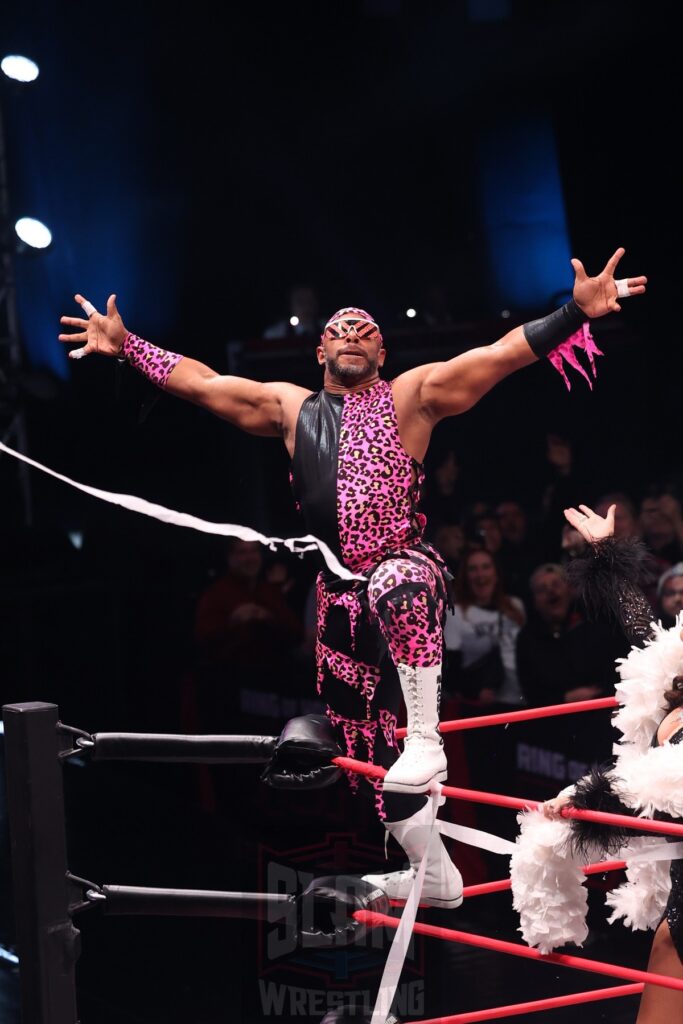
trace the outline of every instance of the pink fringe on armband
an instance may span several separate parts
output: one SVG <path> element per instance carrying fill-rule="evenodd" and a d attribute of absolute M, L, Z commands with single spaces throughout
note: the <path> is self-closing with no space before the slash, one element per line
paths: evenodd
<path fill-rule="evenodd" d="M 154 384 L 161 388 L 165 387 L 170 374 L 183 356 L 160 348 L 129 332 L 124 340 L 121 351 L 126 360 Z"/>
<path fill-rule="evenodd" d="M 571 390 L 571 383 L 566 373 L 564 363 L 568 364 L 578 371 L 586 380 L 591 390 L 593 385 L 589 374 L 579 361 L 575 349 L 586 352 L 593 380 L 597 375 L 594 356 L 603 356 L 605 354 L 597 348 L 587 321 L 578 330 L 548 354 L 548 358 L 553 366 L 562 376 L 568 390 Z"/>

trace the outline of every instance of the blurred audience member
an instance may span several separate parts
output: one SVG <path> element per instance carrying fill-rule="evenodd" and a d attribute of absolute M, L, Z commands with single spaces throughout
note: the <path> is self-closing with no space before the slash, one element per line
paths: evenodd
<path fill-rule="evenodd" d="M 474 543 L 482 546 L 499 560 L 499 556 L 503 545 L 503 537 L 497 516 L 492 512 L 486 512 L 475 517 L 473 527 L 473 538 Z"/>
<path fill-rule="evenodd" d="M 683 609 L 683 562 L 679 562 L 665 571 L 658 579 L 656 588 L 657 598 L 656 607 L 663 626 L 668 629 L 675 624 L 676 617 Z"/>
<path fill-rule="evenodd" d="M 319 299 L 316 289 L 309 285 L 300 284 L 291 288 L 288 296 L 289 310 L 287 316 L 267 327 L 263 333 L 263 338 L 270 340 L 281 340 L 299 337 L 310 337 L 318 339 L 325 325 L 319 311 Z"/>
<path fill-rule="evenodd" d="M 226 570 L 211 583 L 200 596 L 196 610 L 194 632 L 201 668 L 221 678 L 226 686 L 269 679 L 274 671 L 281 672 L 288 657 L 303 637 L 302 622 L 286 601 L 279 587 L 263 578 L 264 566 L 263 549 L 261 543 L 229 538 L 226 549 Z"/>
<path fill-rule="evenodd" d="M 443 557 L 453 575 L 457 575 L 460 559 L 465 543 L 465 535 L 463 527 L 458 522 L 443 522 L 437 526 L 433 534 L 433 544 Z"/>
<path fill-rule="evenodd" d="M 683 559 L 683 546 L 681 542 L 683 531 L 680 502 L 673 495 L 658 493 L 656 490 L 642 498 L 639 511 L 639 520 L 641 536 L 647 547 L 664 569 Z"/>
<path fill-rule="evenodd" d="M 303 620 L 304 608 L 310 583 L 311 572 L 305 573 L 299 557 L 287 551 L 270 552 L 264 560 L 263 579 L 277 587 L 288 604 L 300 620 Z"/>
<path fill-rule="evenodd" d="M 526 606 L 530 599 L 528 583 L 533 568 L 543 559 L 543 550 L 540 543 L 532 535 L 526 510 L 520 501 L 508 498 L 499 502 L 495 510 L 503 541 L 496 555 L 503 574 L 506 590 L 520 597 Z"/>
<path fill-rule="evenodd" d="M 605 624 L 586 620 L 578 608 L 563 566 L 557 563 L 545 563 L 534 569 L 530 581 L 534 612 L 519 633 L 517 641 L 517 666 L 522 692 L 530 706 L 542 706 L 590 699 L 613 694 L 615 681 L 614 660 L 623 650 L 617 652 L 614 634 Z"/>
<path fill-rule="evenodd" d="M 452 523 L 461 519 L 464 508 L 464 492 L 461 477 L 461 466 L 456 452 L 450 447 L 427 469 L 421 508 L 427 517 L 426 532 L 431 539 L 437 527 L 443 523 Z"/>
<path fill-rule="evenodd" d="M 585 539 L 570 523 L 566 522 L 562 529 L 561 545 L 562 555 L 562 565 L 575 558 L 586 554 L 588 547 L 588 543 Z"/>
<path fill-rule="evenodd" d="M 595 504 L 595 510 L 599 516 L 605 517 L 611 505 L 616 505 L 614 520 L 614 536 L 618 538 L 629 537 L 639 537 L 641 533 L 638 519 L 636 503 L 624 491 L 613 491 L 600 496 Z"/>
<path fill-rule="evenodd" d="M 444 636 L 447 651 L 445 683 L 449 690 L 488 705 L 496 704 L 507 707 L 520 707 L 523 700 L 517 677 L 515 653 L 517 635 L 525 620 L 524 606 L 518 597 L 505 592 L 500 571 L 493 554 L 483 548 L 470 548 L 463 553 L 456 582 L 456 600 L 454 609 L 447 613 Z"/>
<path fill-rule="evenodd" d="M 577 503 L 590 489 L 579 468 L 572 443 L 568 438 L 549 432 L 546 436 L 546 458 L 548 478 L 541 499 L 541 505 L 543 520 L 543 544 L 546 555 L 554 559 L 559 555 L 561 539 L 561 525 L 564 521 L 564 509 Z"/>

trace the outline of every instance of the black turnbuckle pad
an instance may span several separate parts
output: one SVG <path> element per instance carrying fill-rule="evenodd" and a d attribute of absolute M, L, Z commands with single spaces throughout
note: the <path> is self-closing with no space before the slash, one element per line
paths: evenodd
<path fill-rule="evenodd" d="M 390 903 L 384 891 L 358 876 L 341 875 L 315 878 L 297 898 L 300 942 L 303 947 L 331 948 L 353 945 L 363 940 L 368 931 L 368 926 L 354 919 L 353 915 L 356 911 L 365 910 L 383 914 L 390 913 Z"/>
<path fill-rule="evenodd" d="M 331 761 L 342 753 L 331 724 L 325 715 L 306 715 L 289 720 L 277 740 L 271 759 L 261 775 L 261 780 L 273 788 L 286 789 L 308 789 L 315 790 L 327 787 L 337 781 L 343 770 Z"/>

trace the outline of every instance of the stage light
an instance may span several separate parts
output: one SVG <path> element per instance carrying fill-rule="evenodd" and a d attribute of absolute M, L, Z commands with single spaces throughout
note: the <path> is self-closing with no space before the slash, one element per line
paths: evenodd
<path fill-rule="evenodd" d="M 407 309 L 405 315 L 409 318 L 411 319 L 416 317 L 417 313 L 417 311 L 412 307 Z"/>
<path fill-rule="evenodd" d="M 39 69 L 37 64 L 29 58 L 19 55 L 6 55 L 0 63 L 0 67 L 5 75 L 9 78 L 19 82 L 26 83 L 34 81 L 39 76 Z"/>
<path fill-rule="evenodd" d="M 294 315 L 290 317 L 289 322 L 292 327 L 294 327 L 298 326 L 300 321 L 298 317 Z"/>
<path fill-rule="evenodd" d="M 15 230 L 18 236 L 25 245 L 37 249 L 45 249 L 52 243 L 52 235 L 49 229 L 40 221 L 36 219 L 28 217 L 22 217 L 15 223 Z"/>

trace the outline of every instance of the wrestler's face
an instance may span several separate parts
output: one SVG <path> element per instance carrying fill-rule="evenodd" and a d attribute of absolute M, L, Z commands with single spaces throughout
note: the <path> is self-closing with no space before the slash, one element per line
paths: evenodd
<path fill-rule="evenodd" d="M 348 385 L 357 384 L 374 377 L 384 362 L 385 352 L 379 330 L 374 322 L 352 315 L 330 322 L 326 327 L 317 350 L 318 363 L 325 366 L 328 376 L 337 382 Z"/>

